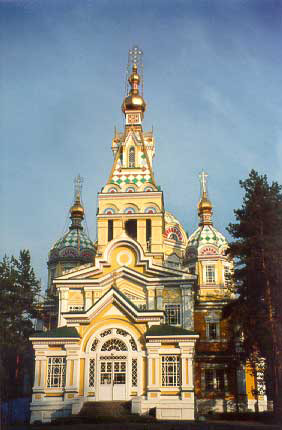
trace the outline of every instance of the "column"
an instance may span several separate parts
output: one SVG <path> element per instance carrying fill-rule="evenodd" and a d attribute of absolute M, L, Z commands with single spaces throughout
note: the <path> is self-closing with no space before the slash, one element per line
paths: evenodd
<path fill-rule="evenodd" d="M 69 344 L 65 344 L 66 354 L 66 374 L 65 395 L 65 399 L 70 400 L 77 396 L 79 388 L 78 385 L 78 375 L 79 353 L 79 349 L 80 349 L 79 345 Z"/>
<path fill-rule="evenodd" d="M 47 358 L 45 355 L 45 351 L 48 349 L 48 345 L 34 345 L 35 355 L 35 370 L 33 390 L 33 396 L 32 400 L 34 401 L 38 401 L 42 399 L 43 398 L 46 384 L 45 377 L 46 374 Z"/>
<path fill-rule="evenodd" d="M 182 378 L 181 389 L 181 398 L 186 400 L 190 403 L 194 403 L 194 387 L 193 362 L 195 343 L 195 339 L 191 339 L 190 341 L 180 342 L 181 356 L 181 374 Z"/>
<path fill-rule="evenodd" d="M 181 285 L 182 305 L 182 324 L 185 329 L 188 329 L 193 330 L 194 326 L 193 317 L 194 305 L 192 289 L 192 285 L 191 284 L 187 284 L 185 285 Z"/>

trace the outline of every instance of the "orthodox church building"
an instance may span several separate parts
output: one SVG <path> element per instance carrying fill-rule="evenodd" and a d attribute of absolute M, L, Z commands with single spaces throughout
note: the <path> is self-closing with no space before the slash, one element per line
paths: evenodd
<path fill-rule="evenodd" d="M 233 264 L 226 254 L 228 243 L 222 234 L 213 226 L 212 206 L 207 194 L 207 174 L 200 174 L 201 198 L 198 204 L 199 226 L 189 238 L 180 222 L 165 208 L 163 194 L 154 177 L 153 160 L 155 153 L 155 141 L 152 131 L 144 131 L 142 125 L 146 104 L 139 89 L 142 80 L 140 51 L 136 48 L 130 51 L 129 91 L 122 104 L 125 121 L 124 131 L 116 132 L 111 143 L 114 159 L 107 181 L 98 196 L 97 225 L 97 241 L 93 243 L 83 227 L 84 211 L 81 200 L 81 177 L 76 178 L 74 202 L 70 210 L 71 224 L 67 233 L 55 243 L 49 254 L 48 267 L 48 290 L 58 296 L 58 309 L 56 322 L 51 330 L 35 333 L 31 339 L 35 353 L 35 375 L 31 408 L 31 422 L 40 421 L 47 422 L 57 417 L 78 413 L 85 402 L 114 401 L 131 401 L 131 412 L 139 414 L 147 414 L 154 409 L 158 419 L 172 419 L 177 420 L 194 419 L 196 414 L 214 410 L 221 411 L 230 409 L 239 401 L 252 409 L 257 400 L 254 396 L 254 379 L 248 367 L 236 365 L 235 350 L 230 347 L 228 321 L 222 319 L 222 309 L 231 299 L 230 286 Z M 263 406 L 266 400 L 260 395 L 259 402 Z"/>

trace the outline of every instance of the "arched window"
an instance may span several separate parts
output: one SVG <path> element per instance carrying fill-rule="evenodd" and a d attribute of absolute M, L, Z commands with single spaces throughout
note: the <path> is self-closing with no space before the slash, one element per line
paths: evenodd
<path fill-rule="evenodd" d="M 115 339 L 110 339 L 104 343 L 101 349 L 101 351 L 127 351 L 127 349 L 126 345 L 122 340 L 113 338 Z"/>
<path fill-rule="evenodd" d="M 130 147 L 129 152 L 129 167 L 131 167 L 131 168 L 135 167 L 135 149 L 132 145 L 132 147 Z"/>

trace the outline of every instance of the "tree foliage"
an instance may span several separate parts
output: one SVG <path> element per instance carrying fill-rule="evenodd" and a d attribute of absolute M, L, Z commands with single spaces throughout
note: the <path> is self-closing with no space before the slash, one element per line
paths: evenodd
<path fill-rule="evenodd" d="M 17 383 L 20 379 L 20 372 L 25 370 L 21 368 L 24 360 L 26 362 L 26 353 L 29 347 L 28 339 L 33 330 L 33 318 L 37 315 L 36 306 L 40 289 L 40 282 L 36 277 L 31 266 L 30 254 L 28 250 L 21 250 L 18 258 L 5 256 L 0 263 L 0 347 L 1 359 L 0 368 L 2 369 L 2 389 L 6 386 L 6 395 Z"/>
<path fill-rule="evenodd" d="M 273 395 L 276 402 L 282 389 L 281 373 L 282 357 L 281 353 L 282 349 L 282 192 L 282 187 L 276 182 L 269 184 L 265 175 L 259 175 L 256 171 L 252 170 L 248 178 L 240 183 L 245 192 L 242 207 L 234 211 L 237 223 L 229 224 L 228 230 L 235 240 L 230 245 L 230 253 L 235 261 L 235 282 L 238 299 L 226 309 L 232 318 L 237 331 L 236 335 L 243 335 L 244 350 L 247 357 L 251 359 L 261 356 L 266 358 L 268 367 L 271 373 L 274 390 Z"/>

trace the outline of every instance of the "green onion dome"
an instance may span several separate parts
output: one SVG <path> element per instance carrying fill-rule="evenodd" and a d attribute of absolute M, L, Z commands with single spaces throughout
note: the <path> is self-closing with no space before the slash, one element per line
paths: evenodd
<path fill-rule="evenodd" d="M 80 196 L 78 193 L 74 204 L 70 210 L 70 218 L 72 222 L 68 232 L 63 235 L 59 240 L 57 240 L 51 249 L 49 255 L 48 265 L 54 263 L 65 261 L 69 263 L 82 264 L 92 263 L 96 252 L 96 248 L 91 240 L 85 232 L 82 225 L 82 221 L 84 217 L 84 209 L 80 201 Z"/>
<path fill-rule="evenodd" d="M 87 263 L 92 262 L 95 255 L 95 247 L 93 243 L 84 231 L 79 229 L 70 229 L 63 237 L 56 241 L 51 250 L 49 256 L 49 263 L 57 261 L 63 259 L 69 260 L 80 261 L 82 265 Z"/>

